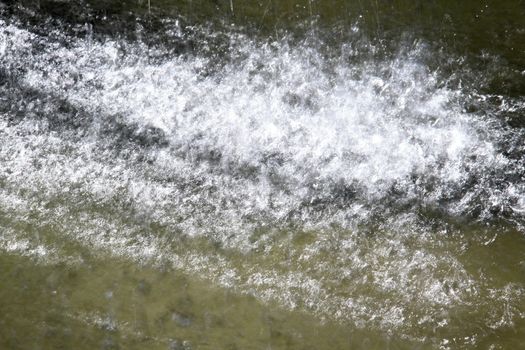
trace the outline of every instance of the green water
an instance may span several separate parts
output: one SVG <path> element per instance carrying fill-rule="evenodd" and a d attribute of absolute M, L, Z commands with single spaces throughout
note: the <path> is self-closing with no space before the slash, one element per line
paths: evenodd
<path fill-rule="evenodd" d="M 190 349 L 331 349 L 356 348 L 360 349 L 413 348 L 410 342 L 392 338 L 384 334 L 356 330 L 351 332 L 343 325 L 331 322 L 322 322 L 302 312 L 288 312 L 271 305 L 263 305 L 254 298 L 237 294 L 232 291 L 215 288 L 204 282 L 170 269 L 161 270 L 124 261 L 100 257 L 85 261 L 79 266 L 69 266 L 61 263 L 44 265 L 36 264 L 30 259 L 14 255 L 3 254 L 1 258 L 2 272 L 0 344 L 3 348 L 16 349 Z"/>
<path fill-rule="evenodd" d="M 0 302 L 0 345 L 8 349 L 145 349 L 434 349 L 439 344 L 461 349 L 480 348 L 519 349 L 525 333 L 525 319 L 514 319 L 511 315 L 525 313 L 525 298 L 520 290 L 513 287 L 523 285 L 525 277 L 525 237 L 517 232 L 495 235 L 482 229 L 467 231 L 463 235 L 443 237 L 431 247 L 424 247 L 429 243 L 417 237 L 407 237 L 402 244 L 384 254 L 385 242 L 394 237 L 385 232 L 375 237 L 365 235 L 356 243 L 363 247 L 359 254 L 371 264 L 377 264 L 371 270 L 363 269 L 364 275 L 341 279 L 337 267 L 348 264 L 343 257 L 348 252 L 336 242 L 343 240 L 344 231 L 318 239 L 315 232 L 298 232 L 290 231 L 278 233 L 251 252 L 242 253 L 221 248 L 202 239 L 166 242 L 162 249 L 169 257 L 147 257 L 137 262 L 140 250 L 128 241 L 124 246 L 134 259 L 114 258 L 115 247 L 93 249 L 92 245 L 51 227 L 37 229 L 21 222 L 3 221 L 3 227 L 12 234 L 4 234 L 3 249 L 8 251 L 0 256 L 1 275 Z M 383 268 L 389 270 L 390 259 L 395 263 L 395 250 L 402 247 L 416 251 L 424 248 L 437 255 L 457 254 L 466 272 L 480 284 L 490 286 L 465 304 L 448 309 L 438 305 L 431 311 L 432 317 L 449 321 L 439 327 L 434 320 L 416 325 L 407 324 L 394 333 L 375 330 L 367 326 L 363 327 L 335 318 L 338 310 L 328 303 L 317 305 L 310 303 L 311 291 L 293 286 L 276 291 L 294 297 L 292 309 L 284 308 L 271 296 L 263 302 L 247 293 L 243 287 L 254 272 L 271 270 L 284 276 L 303 271 L 309 276 L 323 281 L 323 287 L 334 297 L 366 296 L 373 300 L 392 299 L 391 292 L 381 293 L 366 283 L 355 283 L 360 278 L 373 278 L 370 272 Z M 226 266 L 234 268 L 238 277 L 237 288 L 222 288 L 207 280 L 218 274 L 214 266 Z M 194 261 L 196 257 L 206 257 L 206 264 L 198 277 L 173 266 L 173 255 Z M 301 258 L 305 248 L 319 243 L 323 248 L 307 260 Z M 403 312 L 423 319 L 429 310 L 419 310 L 415 301 L 412 308 Z M 424 289 L 424 276 L 417 276 L 411 283 L 416 298 L 418 288 Z M 438 268 L 444 279 L 453 272 L 454 266 L 443 265 Z M 485 323 L 490 319 L 511 324 L 492 328 Z M 262 286 L 255 295 L 265 295 L 264 291 L 275 292 Z M 459 287 L 452 284 L 448 288 L 452 294 Z M 149 232 L 161 237 L 167 233 L 160 231 Z M 494 303 L 479 302 L 486 298 Z M 410 334 L 410 340 L 402 334 Z"/>
<path fill-rule="evenodd" d="M 380 39 L 391 39 L 396 35 L 416 34 L 420 38 L 436 42 L 454 50 L 465 53 L 479 54 L 482 50 L 499 55 L 509 61 L 524 66 L 523 55 L 525 48 L 524 17 L 525 11 L 523 1 L 518 0 L 452 1 L 443 0 L 437 1 L 401 0 L 345 1 L 340 0 L 318 1 L 310 0 L 280 1 L 234 1 L 191 0 L 183 1 L 163 0 L 139 1 L 131 0 L 117 1 L 87 0 L 84 4 L 76 2 L 66 2 L 60 7 L 53 0 L 41 0 L 38 8 L 41 13 L 49 13 L 72 22 L 90 21 L 99 26 L 101 31 L 117 32 L 124 30 L 125 26 L 116 27 L 114 23 L 127 20 L 134 21 L 139 16 L 149 17 L 148 25 L 155 26 L 160 17 L 181 16 L 188 24 L 217 22 L 240 26 L 251 32 L 266 36 L 285 35 L 284 30 L 297 34 L 309 28 L 327 28 L 325 35 L 335 41 L 339 41 L 354 24 L 359 23 L 368 31 L 368 36 Z M 35 5 L 30 1 L 20 2 Z M 84 11 L 90 9 L 88 14 Z"/>

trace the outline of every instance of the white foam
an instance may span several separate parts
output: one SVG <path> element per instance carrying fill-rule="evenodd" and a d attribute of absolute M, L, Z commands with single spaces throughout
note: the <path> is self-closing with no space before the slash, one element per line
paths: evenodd
<path fill-rule="evenodd" d="M 7 123 L 7 113 L 0 120 L 1 209 L 23 221 L 29 210 L 62 223 L 63 235 L 98 250 L 154 264 L 166 261 L 176 267 L 268 301 L 273 299 L 290 308 L 301 307 L 317 314 L 361 326 L 401 332 L 440 321 L 444 310 L 469 303 L 487 305 L 493 301 L 480 292 L 485 282 L 476 279 L 461 262 L 461 247 L 452 246 L 448 252 L 436 251 L 438 233 L 421 223 L 415 211 L 421 207 L 439 208 L 453 216 L 467 215 L 482 206 L 480 217 L 485 219 L 492 207 L 511 208 L 519 222 L 524 205 L 524 187 L 520 182 L 495 184 L 490 174 L 506 174 L 515 165 L 497 149 L 503 129 L 485 130 L 495 124 L 483 116 L 466 113 L 460 102 L 464 91 L 450 87 L 418 59 L 418 52 L 427 49 L 418 45 L 408 53 L 381 60 L 369 59 L 350 66 L 344 59 L 328 62 L 319 51 L 305 44 L 290 45 L 286 40 L 269 44 L 258 43 L 232 32 L 231 62 L 226 62 L 214 74 L 205 75 L 214 58 L 203 55 L 173 57 L 152 62 L 142 55 L 144 44 L 110 40 L 102 43 L 67 37 L 68 47 L 49 39 L 0 21 L 0 56 L 14 73 L 21 88 L 52 98 L 43 104 L 52 113 L 41 119 L 28 115 L 19 122 Z M 175 241 L 182 235 L 207 238 L 240 254 L 258 250 L 263 257 L 280 248 L 291 255 L 288 271 L 276 264 L 239 266 L 222 252 L 172 252 L 150 227 L 152 223 L 167 229 Z M 66 103 L 83 118 L 80 133 L 64 121 L 63 129 L 53 129 L 58 103 Z M 297 249 L 290 240 L 279 241 L 275 234 L 291 227 L 313 231 L 314 241 Z M 162 130 L 166 143 L 143 144 L 130 138 L 147 135 L 148 130 Z M 386 222 L 375 231 L 378 237 L 363 236 L 360 225 L 374 223 L 378 215 Z M 3 242 L 3 250 L 22 251 L 27 246 L 24 240 Z M 501 326 L 521 316 L 514 308 L 502 317 Z M 38 41 L 45 48 L 33 53 L 32 45 Z M 506 296 L 516 301 L 519 286 Z M 499 311 L 507 305 L 502 302 L 493 305 Z M 38 246 L 30 254 L 40 255 Z"/>

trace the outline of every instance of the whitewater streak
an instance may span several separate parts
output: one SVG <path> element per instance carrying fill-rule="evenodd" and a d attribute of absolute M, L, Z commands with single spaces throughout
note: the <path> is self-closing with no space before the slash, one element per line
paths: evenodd
<path fill-rule="evenodd" d="M 519 306 L 525 291 L 518 282 L 487 290 L 487 279 L 469 270 L 462 259 L 468 234 L 447 222 L 466 218 L 482 225 L 504 217 L 513 229 L 520 229 L 525 205 L 522 158 L 509 156 L 502 147 L 506 139 L 518 135 L 493 114 L 467 112 L 465 102 L 483 101 L 488 97 L 454 86 L 422 61 L 431 49 L 419 41 L 386 58 L 355 59 L 363 48 L 350 41 L 342 46 L 340 57 L 326 57 L 316 45 L 287 41 L 260 42 L 238 33 L 229 33 L 228 60 L 213 52 L 172 55 L 167 49 L 114 38 L 94 41 L 89 35 L 74 37 L 52 31 L 43 35 L 0 20 L 0 210 L 13 226 L 5 228 L 0 245 L 5 251 L 35 251 L 40 258 L 60 250 L 60 246 L 46 246 L 16 232 L 16 222 L 28 222 L 43 230 L 52 225 L 57 234 L 101 251 L 155 263 L 166 263 L 268 301 L 275 300 L 290 308 L 300 307 L 325 317 L 402 334 L 419 334 L 422 340 L 430 329 L 461 324 L 461 317 L 453 319 L 448 312 L 465 305 L 478 309 L 488 327 L 504 327 L 525 317 Z M 185 240 L 204 238 L 221 249 L 215 251 L 183 250 Z M 241 266 L 221 248 L 255 256 Z M 486 243 L 494 232 L 481 231 L 474 244 Z M 185 35 L 175 20 L 170 35 L 179 39 Z M 286 269 L 269 257 L 286 257 Z M 513 100 L 506 107 L 519 108 L 521 102 Z M 303 243 L 296 243 L 296 236 L 308 237 Z"/>

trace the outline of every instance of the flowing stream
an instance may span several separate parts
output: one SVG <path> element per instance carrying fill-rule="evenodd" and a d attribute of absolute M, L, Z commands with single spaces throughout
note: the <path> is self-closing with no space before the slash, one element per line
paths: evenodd
<path fill-rule="evenodd" d="M 0 348 L 18 349 L 519 349 L 525 341 L 525 3 L 521 1 L 332 1 L 195 1 L 0 0 Z"/>

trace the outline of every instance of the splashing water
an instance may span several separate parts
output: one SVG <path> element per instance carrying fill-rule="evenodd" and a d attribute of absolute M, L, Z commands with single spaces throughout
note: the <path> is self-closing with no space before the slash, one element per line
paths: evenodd
<path fill-rule="evenodd" d="M 276 301 L 283 307 L 305 310 L 320 318 L 444 347 L 490 344 L 490 333 L 525 327 L 524 280 L 519 275 L 501 273 L 517 262 L 523 271 L 525 192 L 521 129 L 509 127 L 500 115 L 525 110 L 524 100 L 501 96 L 498 108 L 483 103 L 496 97 L 459 84 L 426 62 L 431 55 L 444 55 L 422 41 L 403 44 L 391 55 L 378 55 L 373 43 L 362 39 L 358 26 L 333 56 L 312 35 L 297 43 L 289 38 L 262 41 L 233 30 L 225 34 L 192 28 L 211 41 L 202 51 L 174 55 L 169 46 L 150 47 L 143 42 L 108 37 L 102 40 L 50 31 L 44 36 L 18 24 L 0 20 L 0 163 L 0 218 L 4 231 L 0 244 L 3 251 L 24 253 L 41 259 L 57 253 L 66 261 L 78 259 L 64 252 L 64 241 L 150 264 L 166 264 L 268 303 Z M 502 255 L 510 243 L 517 253 L 499 266 L 485 267 L 484 258 Z M 170 41 L 188 40 L 177 20 L 165 23 Z M 229 38 L 223 59 L 211 43 L 223 34 Z M 50 237 L 42 241 L 29 230 L 19 231 L 23 222 Z M 470 111 L 470 105 L 486 107 Z"/>

